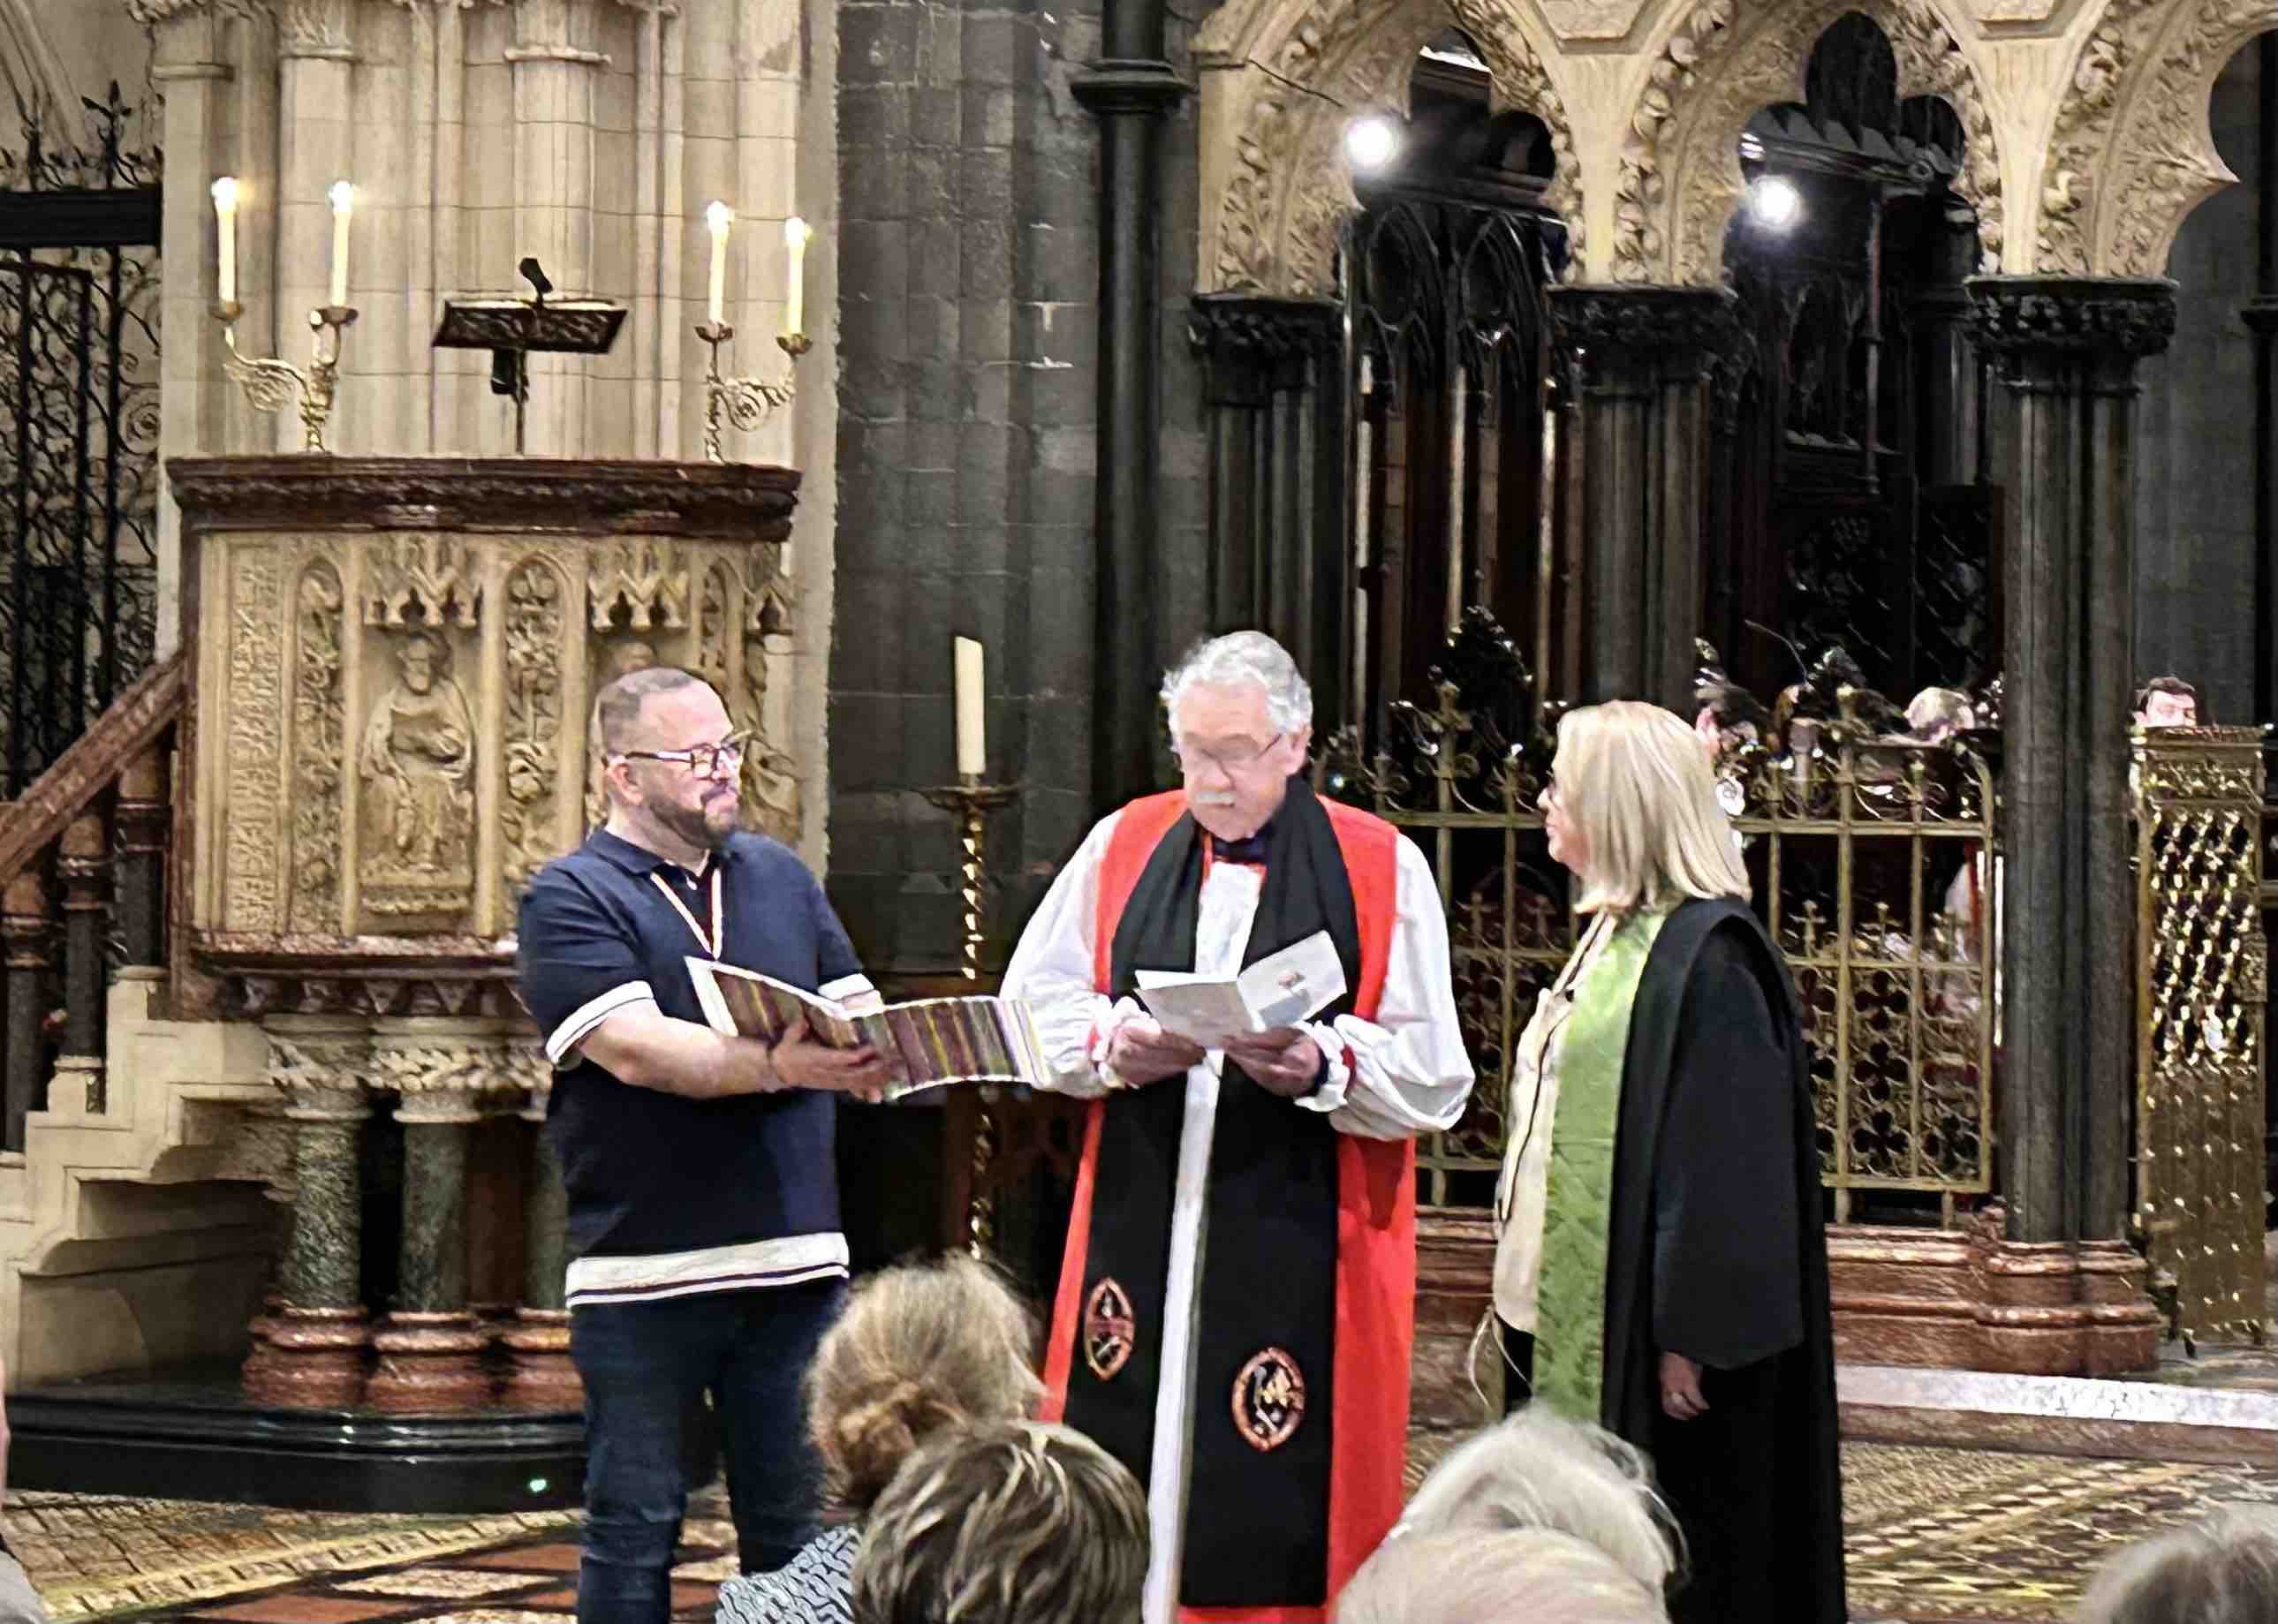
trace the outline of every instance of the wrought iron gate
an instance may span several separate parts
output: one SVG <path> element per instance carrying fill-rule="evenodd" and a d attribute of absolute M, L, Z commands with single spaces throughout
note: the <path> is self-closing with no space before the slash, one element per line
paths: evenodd
<path fill-rule="evenodd" d="M 18 797 L 149 664 L 155 654 L 158 469 L 158 155 L 136 139 L 144 113 L 126 104 L 114 83 L 103 103 L 84 102 L 80 139 L 57 141 L 60 110 L 19 103 L 21 149 L 0 153 L 0 801 Z"/>

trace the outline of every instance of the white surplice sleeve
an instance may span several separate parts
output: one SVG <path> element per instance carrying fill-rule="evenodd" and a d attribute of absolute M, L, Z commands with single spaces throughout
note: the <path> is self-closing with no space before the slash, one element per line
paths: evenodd
<path fill-rule="evenodd" d="M 1049 1086 L 1054 1091 L 1087 1099 L 1106 1093 L 1096 1061 L 1120 1012 L 1111 999 L 1095 990 L 1095 944 L 1098 876 L 1120 812 L 1098 822 L 1056 879 L 1022 934 L 1002 980 L 1002 996 L 1026 1001 L 1051 1078 Z"/>
<path fill-rule="evenodd" d="M 1328 1058 L 1328 1073 L 1319 1089 L 1296 1102 L 1301 1107 L 1326 1113 L 1336 1130 L 1360 1137 L 1392 1140 L 1451 1128 L 1461 1116 L 1476 1077 L 1464 1046 L 1455 1002 L 1448 933 L 1436 881 L 1420 850 L 1404 835 L 1398 839 L 1395 874 L 1396 916 L 1390 940 L 1387 974 L 1374 1022 L 1344 1014 L 1330 1024 L 1308 1023 L 1303 1026 Z"/>

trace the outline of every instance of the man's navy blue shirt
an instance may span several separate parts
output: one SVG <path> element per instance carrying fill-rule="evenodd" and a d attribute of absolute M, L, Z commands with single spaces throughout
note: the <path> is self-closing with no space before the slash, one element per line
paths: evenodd
<path fill-rule="evenodd" d="M 715 866 L 724 922 L 719 958 L 801 987 L 842 996 L 868 987 L 848 938 L 814 876 L 788 848 L 762 835 L 738 832 L 698 876 L 603 829 L 532 878 L 521 905 L 518 942 L 523 995 L 556 1066 L 548 1125 L 569 1189 L 569 1242 L 572 1263 L 570 1301 L 630 1300 L 810 1279 L 845 1271 L 834 1160 L 835 1098 L 806 1090 L 701 1101 L 623 1083 L 578 1053 L 577 1046 L 612 1013 L 653 1001 L 663 1015 L 703 1023 L 686 960 L 709 954 L 661 885 L 708 932 Z"/>

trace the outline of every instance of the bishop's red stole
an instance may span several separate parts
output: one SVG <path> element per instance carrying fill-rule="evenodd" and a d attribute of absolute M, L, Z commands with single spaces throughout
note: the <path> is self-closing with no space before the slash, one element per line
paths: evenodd
<path fill-rule="evenodd" d="M 1394 1526 L 1402 1509 L 1415 1293 L 1414 1147 L 1412 1143 L 1337 1136 L 1337 1233 L 1326 1597 L 1321 1605 L 1181 1608 L 1181 1619 L 1207 1624 L 1311 1624 L 1326 1619 L 1338 1592 Z M 1355 1014 L 1373 1020 L 1381 997 L 1396 909 L 1396 830 L 1367 812 L 1323 800 L 1352 891 L 1359 937 L 1359 979 L 1352 994 Z M 1104 1115 L 1113 1102 L 1103 1099 L 1090 1104 L 1045 1361 L 1045 1419 L 1059 1421 L 1065 1412 L 1081 1323 Z M 1174 791 L 1132 802 L 1120 814 L 1104 858 L 1097 894 L 1095 986 L 1111 989 L 1110 952 L 1124 908 L 1156 848 L 1187 809 L 1183 792 Z M 1209 1513 L 1209 1484 L 1196 1480 L 1190 1488 L 1189 1528 Z M 1221 1394 L 1196 1391 L 1194 1407 L 1225 1403 Z"/>

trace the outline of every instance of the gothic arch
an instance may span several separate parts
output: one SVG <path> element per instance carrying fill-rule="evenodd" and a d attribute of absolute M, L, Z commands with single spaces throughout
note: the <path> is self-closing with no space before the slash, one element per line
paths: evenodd
<path fill-rule="evenodd" d="M 1205 91 L 1202 132 L 1205 172 L 1198 289 L 1206 292 L 1242 291 L 1290 297 L 1324 297 L 1332 293 L 1338 221 L 1357 204 L 1341 147 L 1343 126 L 1357 111 L 1372 106 L 1405 112 L 1411 66 L 1424 44 L 1446 27 L 1464 27 L 1488 63 L 1496 109 L 1524 109 L 1549 129 L 1556 165 L 1546 201 L 1565 219 L 1579 263 L 1582 201 L 1572 129 L 1558 88 L 1545 65 L 1548 47 L 1507 0 L 1263 0 L 1252 6 L 1235 0 L 1212 15 L 1196 42 L 1197 61 L 1227 72 L 1234 88 L 1222 99 Z M 1209 185 L 1213 168 L 1224 176 L 1222 185 Z"/>
<path fill-rule="evenodd" d="M 1890 40 L 1897 57 L 1900 95 L 1937 95 L 1955 111 L 1967 149 L 1954 190 L 1975 208 L 1986 265 L 1998 263 L 2004 226 L 1999 153 L 1985 88 L 1933 0 L 1794 0 L 1782 4 L 1697 0 L 1679 19 L 1655 57 L 1625 138 L 1615 200 L 1614 278 L 1626 283 L 1707 284 L 1721 275 L 1725 225 L 1744 186 L 1737 144 L 1748 118 L 1769 103 L 1802 100 L 1804 72 L 1819 35 L 1840 16 L 1855 11 L 1874 21 Z"/>
<path fill-rule="evenodd" d="M 2278 14 L 2268 0 L 2190 0 L 2172 8 L 2155 0 L 2115 0 L 2083 46 L 2057 113 L 2042 179 L 2037 270 L 2075 275 L 2161 277 L 2182 220 L 2200 202 L 2236 179 L 2213 145 L 2208 113 L 2214 79 L 2236 50 L 2259 34 L 2278 27 Z"/>

